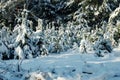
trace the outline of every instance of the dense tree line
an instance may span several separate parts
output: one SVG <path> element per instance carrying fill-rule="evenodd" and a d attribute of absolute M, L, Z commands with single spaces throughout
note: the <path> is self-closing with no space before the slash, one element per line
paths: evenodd
<path fill-rule="evenodd" d="M 69 49 L 80 49 L 81 54 L 82 53 L 88 53 L 89 51 L 93 51 L 95 52 L 97 56 L 104 56 L 104 53 L 111 53 L 113 48 L 117 47 L 119 45 L 120 31 L 120 14 L 119 16 L 120 11 L 119 0 L 12 0 L 14 1 L 8 0 L 2 0 L 0 4 L 0 19 L 1 37 L 0 41 L 1 45 L 1 49 L 0 53 L 1 59 L 15 59 L 34 58 L 43 55 L 48 55 L 48 53 L 59 53 L 63 51 L 65 51 Z"/>

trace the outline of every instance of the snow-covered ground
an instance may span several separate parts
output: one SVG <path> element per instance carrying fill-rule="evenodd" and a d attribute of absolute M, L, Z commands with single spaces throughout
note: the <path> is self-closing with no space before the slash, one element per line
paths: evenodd
<path fill-rule="evenodd" d="M 85 54 L 81 54 L 77 49 L 75 50 L 69 50 L 66 52 L 58 54 L 52 54 L 47 56 L 43 56 L 33 59 L 25 60 L 21 61 L 15 60 L 4 61 L 0 61 L 0 80 L 3 78 L 6 80 L 120 80 L 120 49 L 114 49 L 113 53 L 107 54 L 103 57 L 97 57 L 93 54 L 91 53 Z M 20 64 L 20 70 L 18 73 L 18 64 Z"/>

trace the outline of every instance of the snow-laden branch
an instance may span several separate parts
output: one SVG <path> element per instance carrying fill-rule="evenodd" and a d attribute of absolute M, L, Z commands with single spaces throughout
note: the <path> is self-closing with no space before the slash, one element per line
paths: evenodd
<path fill-rule="evenodd" d="M 0 9 L 11 9 L 17 5 L 18 4 L 25 1 L 26 0 L 9 0 L 7 1 L 6 1 L 0 4 Z"/>
<path fill-rule="evenodd" d="M 120 6 L 118 7 L 110 14 L 109 21 L 107 22 L 110 22 L 116 17 L 120 14 Z"/>

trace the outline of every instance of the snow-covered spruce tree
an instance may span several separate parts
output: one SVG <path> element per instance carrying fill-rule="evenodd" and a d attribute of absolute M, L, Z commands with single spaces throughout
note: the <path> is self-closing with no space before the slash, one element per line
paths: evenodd
<path fill-rule="evenodd" d="M 26 42 L 27 28 L 28 28 L 27 15 L 28 15 L 28 13 L 26 9 L 23 10 L 23 12 L 21 14 L 22 15 L 22 23 L 21 24 L 17 24 L 17 26 L 14 28 L 14 31 L 16 31 L 16 33 L 15 33 L 16 35 L 15 35 L 15 41 L 13 42 L 13 46 L 10 47 L 14 47 L 15 51 L 14 51 L 14 58 L 16 59 L 18 57 L 19 59 L 24 59 L 26 55 L 24 52 L 23 48 L 24 48 L 24 45 L 28 42 Z M 17 33 L 17 34 L 16 33 Z"/>
<path fill-rule="evenodd" d="M 28 32 L 30 32 L 29 28 L 28 27 L 28 23 L 27 19 L 28 13 L 26 9 L 24 8 L 21 14 L 21 22 L 22 20 L 21 24 L 18 23 L 14 29 L 13 31 L 16 32 L 14 36 L 13 34 L 14 38 L 13 36 L 14 39 L 13 44 L 12 42 L 9 46 L 9 48 L 13 48 L 14 50 L 14 59 L 19 59 L 19 61 L 17 65 L 17 71 L 20 72 L 21 70 L 21 64 L 24 59 L 29 57 L 30 58 L 33 56 L 28 56 L 33 54 L 29 52 L 31 51 L 27 50 L 30 49 L 25 47 L 29 45 L 27 44 L 28 36 Z"/>

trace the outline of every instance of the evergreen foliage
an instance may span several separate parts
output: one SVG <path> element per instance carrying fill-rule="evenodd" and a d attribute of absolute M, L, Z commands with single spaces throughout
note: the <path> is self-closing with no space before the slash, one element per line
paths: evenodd
<path fill-rule="evenodd" d="M 120 11 L 119 0 L 66 0 L 25 0 L 27 1 L 21 0 L 16 0 L 14 5 L 10 5 L 15 1 L 7 0 L 2 2 L 0 2 L 0 29 L 1 27 L 0 34 L 1 32 L 0 39 L 0 58 L 3 59 L 17 59 L 34 58 L 43 55 L 48 55 L 48 53 L 58 53 L 71 49 L 79 48 L 80 52 L 84 53 L 88 53 L 90 51 L 94 51 L 97 55 L 98 56 L 102 56 L 106 55 L 103 53 L 111 53 L 113 48 L 117 47 L 119 43 L 120 33 L 120 24 L 119 26 L 120 20 L 120 14 L 119 16 Z"/>

